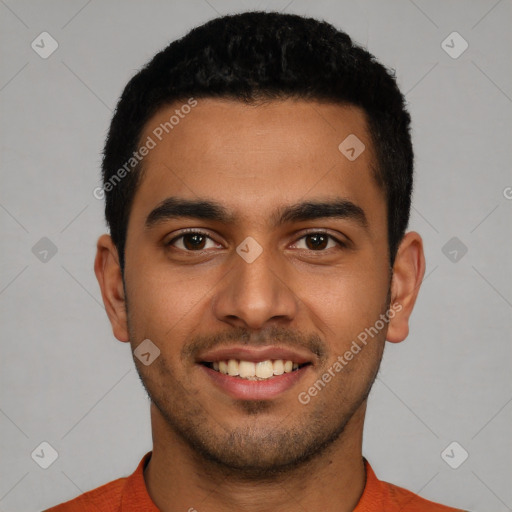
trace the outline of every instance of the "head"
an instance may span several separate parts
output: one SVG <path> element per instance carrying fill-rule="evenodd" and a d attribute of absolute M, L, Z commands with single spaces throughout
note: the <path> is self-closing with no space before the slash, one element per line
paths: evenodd
<path fill-rule="evenodd" d="M 407 232 L 413 177 L 413 153 L 409 129 L 410 118 L 392 74 L 346 35 L 325 22 L 286 14 L 252 12 L 215 19 L 197 28 L 156 55 L 126 86 L 113 117 L 104 151 L 103 172 L 107 222 L 111 233 L 99 239 L 95 268 L 115 337 L 136 347 L 148 338 L 161 352 L 149 366 L 133 358 L 154 406 L 154 419 L 208 460 L 254 477 L 280 471 L 311 459 L 336 442 L 349 426 L 361 428 L 366 399 L 377 373 L 385 340 L 402 341 L 408 334 L 408 321 L 425 268 L 420 236 Z M 302 364 L 294 385 L 271 398 L 236 398 L 210 382 L 217 352 L 235 345 L 261 349 L 268 346 L 291 351 Z M 327 371 L 332 376 L 327 385 L 302 397 Z M 354 354 L 339 371 L 340 356 L 351 350 Z M 361 332 L 373 332 L 362 343 Z"/>
<path fill-rule="evenodd" d="M 126 236 L 131 207 L 144 170 L 144 159 L 133 157 L 144 142 L 142 132 L 153 115 L 163 107 L 174 103 L 183 108 L 194 98 L 226 98 L 252 105 L 285 98 L 319 101 L 360 107 L 365 117 L 368 132 L 375 154 L 372 170 L 374 179 L 386 198 L 389 260 L 392 266 L 397 249 L 408 225 L 413 179 L 413 151 L 409 129 L 410 118 L 392 73 L 383 66 L 368 52 L 353 42 L 348 35 L 336 29 L 328 23 L 288 14 L 251 12 L 215 19 L 189 32 L 185 37 L 172 43 L 156 55 L 126 86 L 116 109 L 106 142 L 102 169 L 106 203 L 105 212 L 111 235 L 119 254 L 121 268 L 124 269 Z M 173 129 L 175 121 L 167 120 L 167 129 Z M 120 168 L 127 175 L 119 179 Z"/>

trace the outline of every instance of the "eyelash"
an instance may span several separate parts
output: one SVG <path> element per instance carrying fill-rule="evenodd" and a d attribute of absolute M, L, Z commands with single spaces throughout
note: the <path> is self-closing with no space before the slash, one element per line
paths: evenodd
<path fill-rule="evenodd" d="M 192 234 L 197 234 L 205 237 L 215 242 L 207 233 L 198 229 L 191 228 L 181 232 L 180 234 L 168 242 L 165 243 L 165 246 L 172 247 L 173 243 L 187 235 Z M 309 236 L 317 234 L 320 235 L 324 235 L 335 242 L 338 246 L 345 249 L 348 245 L 325 231 L 310 231 L 303 234 L 297 241 Z M 178 249 L 190 253 L 196 252 L 200 253 L 202 250 L 193 251 L 184 249 Z M 329 249 L 322 249 L 317 251 L 311 250 L 309 251 L 316 252 L 325 252 Z"/>

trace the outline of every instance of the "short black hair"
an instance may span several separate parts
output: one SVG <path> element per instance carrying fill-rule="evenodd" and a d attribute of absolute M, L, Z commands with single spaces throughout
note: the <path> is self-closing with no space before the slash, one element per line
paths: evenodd
<path fill-rule="evenodd" d="M 389 261 L 391 268 L 409 221 L 413 176 L 413 151 L 410 133 L 410 116 L 406 109 L 405 100 L 396 83 L 394 72 L 381 65 L 372 54 L 352 41 L 350 37 L 327 22 L 291 14 L 253 11 L 219 17 L 193 29 L 180 39 L 173 42 L 153 57 L 127 84 L 117 105 L 109 130 L 103 154 L 102 171 L 106 219 L 114 243 L 118 251 L 122 271 L 125 263 L 124 251 L 130 210 L 141 176 L 141 166 L 134 157 L 141 143 L 141 135 L 149 119 L 161 108 L 177 101 L 188 101 L 192 98 L 228 98 L 248 103 L 291 98 L 332 102 L 343 105 L 355 105 L 364 111 L 376 158 L 373 175 L 386 196 L 387 206 Z"/>

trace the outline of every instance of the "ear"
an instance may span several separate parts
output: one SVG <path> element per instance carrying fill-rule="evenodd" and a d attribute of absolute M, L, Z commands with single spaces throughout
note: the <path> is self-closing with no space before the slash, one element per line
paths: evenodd
<path fill-rule="evenodd" d="M 94 264 L 94 269 L 101 291 L 103 300 L 110 323 L 111 323 L 114 336 L 120 341 L 125 342 L 129 342 L 129 337 L 127 321 L 126 302 L 124 291 L 122 276 L 117 249 L 109 235 L 105 234 L 98 239 L 96 256 Z"/>
<path fill-rule="evenodd" d="M 417 232 L 412 231 L 405 234 L 399 246 L 393 267 L 393 275 L 391 285 L 391 298 L 390 311 L 394 311 L 394 316 L 390 318 L 386 339 L 391 342 L 396 343 L 403 341 L 408 335 L 409 331 L 409 318 L 413 309 L 425 271 L 425 261 L 422 238 Z"/>

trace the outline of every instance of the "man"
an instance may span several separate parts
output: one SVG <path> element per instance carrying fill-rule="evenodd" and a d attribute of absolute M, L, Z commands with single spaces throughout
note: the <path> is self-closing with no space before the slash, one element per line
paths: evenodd
<path fill-rule="evenodd" d="M 333 511 L 454 511 L 379 480 L 362 454 L 362 437 L 367 398 L 379 368 L 385 341 L 396 343 L 408 337 L 408 323 L 426 267 L 420 235 L 407 229 L 412 186 L 413 154 L 409 130 L 410 118 L 392 75 L 369 54 L 329 24 L 292 15 L 254 12 L 214 19 L 168 46 L 128 83 L 117 106 L 104 151 L 102 188 L 95 192 L 106 197 L 106 216 L 111 232 L 98 240 L 95 270 L 115 338 L 131 345 L 137 370 L 151 400 L 153 447 L 130 477 L 117 480 L 50 510 L 152 511 Z"/>

